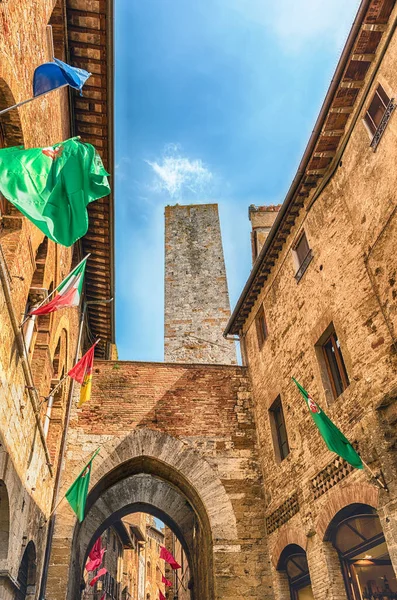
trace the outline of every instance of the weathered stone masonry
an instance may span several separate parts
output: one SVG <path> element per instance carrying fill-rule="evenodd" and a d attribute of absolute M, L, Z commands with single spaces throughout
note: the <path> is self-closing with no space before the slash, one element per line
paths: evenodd
<path fill-rule="evenodd" d="M 223 339 L 222 334 L 230 315 L 230 308 L 217 204 L 201 204 L 186 206 L 166 206 L 165 214 L 165 361 L 175 362 L 236 364 L 236 354 L 234 342 Z"/>
<path fill-rule="evenodd" d="M 371 2 L 362 20 L 336 88 L 329 111 L 325 116 L 302 176 L 302 182 L 289 202 L 287 210 L 256 265 L 258 275 L 233 318 L 229 333 L 240 333 L 252 380 L 266 502 L 266 519 L 275 597 L 283 600 L 290 597 L 286 574 L 279 562 L 283 551 L 294 544 L 306 551 L 313 594 L 316 600 L 347 598 L 338 554 L 327 536 L 328 526 L 339 511 L 363 505 L 377 510 L 394 570 L 397 566 L 397 548 L 395 406 L 397 384 L 396 373 L 396 250 L 396 116 L 393 112 L 375 152 L 370 146 L 371 139 L 364 118 L 379 83 L 390 97 L 395 97 L 397 44 L 395 29 L 397 14 L 394 2 Z M 305 405 L 291 380 L 295 376 L 309 391 L 340 429 L 355 443 L 364 460 L 377 472 L 383 471 L 390 492 L 381 491 L 366 471 L 355 470 L 329 452 L 318 434 Z M 325 333 L 332 324 L 337 333 L 350 385 L 334 400 L 321 346 Z M 281 461 L 273 425 L 272 409 L 278 396 L 282 403 L 290 451 Z M 294 251 L 303 231 L 306 235 L 310 251 L 304 269 L 298 274 Z M 259 341 L 255 318 L 263 307 L 269 334 L 263 343 Z M 374 42 L 379 42 L 378 57 L 385 48 L 382 62 L 376 63 Z M 370 53 L 368 44 L 372 44 L 373 60 L 368 61 Z M 324 179 L 328 185 L 320 189 Z"/>

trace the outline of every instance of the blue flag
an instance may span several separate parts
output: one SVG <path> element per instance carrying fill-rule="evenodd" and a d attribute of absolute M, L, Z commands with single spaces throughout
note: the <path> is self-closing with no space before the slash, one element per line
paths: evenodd
<path fill-rule="evenodd" d="M 65 85 L 66 84 L 77 90 L 81 91 L 87 79 L 90 77 L 91 73 L 79 68 L 73 67 L 65 63 L 58 59 L 54 58 L 54 62 L 45 63 L 36 68 L 33 78 L 33 93 L 35 97 Z"/>

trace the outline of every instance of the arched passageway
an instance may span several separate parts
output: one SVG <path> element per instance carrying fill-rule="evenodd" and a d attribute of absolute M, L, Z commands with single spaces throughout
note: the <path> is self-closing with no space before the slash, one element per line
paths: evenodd
<path fill-rule="evenodd" d="M 75 527 L 72 555 L 74 560 L 74 570 L 69 580 L 76 583 L 69 593 L 70 598 L 78 597 L 77 585 L 81 581 L 88 552 L 96 540 L 107 528 L 120 521 L 123 517 L 136 512 L 145 512 L 163 521 L 175 534 L 179 540 L 188 559 L 191 576 L 190 586 L 192 600 L 214 597 L 214 589 L 212 555 L 212 538 L 209 520 L 202 502 L 183 480 L 164 463 L 149 457 L 141 457 L 121 466 L 106 477 L 93 489 L 88 499 L 87 514 L 82 524 Z"/>
<path fill-rule="evenodd" d="M 16 600 L 33 600 L 36 596 L 36 551 L 34 543 L 31 540 L 26 547 L 20 565 L 17 578 L 18 590 L 16 596 Z"/>
<path fill-rule="evenodd" d="M 6 485 L 4 481 L 0 479 L 0 559 L 7 559 L 8 555 L 9 543 L 10 517 L 10 513 L 9 498 Z"/>
<path fill-rule="evenodd" d="M 85 520 L 80 524 L 76 522 L 75 516 L 67 503 L 63 504 L 58 514 L 53 548 L 54 558 L 49 575 L 48 594 L 52 593 L 51 583 L 57 580 L 59 585 L 59 573 L 65 574 L 66 600 L 76 600 L 81 597 L 81 586 L 87 555 L 95 540 L 109 527 L 130 513 L 145 512 L 160 519 L 174 532 L 181 544 L 189 564 L 191 599 L 216 598 L 218 593 L 225 588 L 225 571 L 233 573 L 240 563 L 240 541 L 237 531 L 236 518 L 231 501 L 215 471 L 203 457 L 183 442 L 166 434 L 151 430 L 139 430 L 128 435 L 117 445 L 102 446 L 99 456 L 94 462 L 89 495 L 87 499 Z M 69 474 L 69 485 L 81 471 L 82 465 L 80 461 L 74 472 Z M 232 588 L 241 581 L 237 578 L 231 577 Z"/>

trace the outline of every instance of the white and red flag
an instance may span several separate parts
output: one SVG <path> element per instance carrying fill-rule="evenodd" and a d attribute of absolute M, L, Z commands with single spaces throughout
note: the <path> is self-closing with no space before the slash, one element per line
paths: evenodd
<path fill-rule="evenodd" d="M 86 265 L 88 257 L 87 255 L 69 274 L 57 287 L 55 291 L 56 293 L 55 297 L 48 302 L 44 303 L 29 313 L 31 315 L 45 315 L 56 311 L 62 308 L 78 306 L 79 307 L 83 284 Z"/>
<path fill-rule="evenodd" d="M 161 546 L 160 553 L 160 559 L 164 560 L 170 565 L 172 569 L 176 570 L 182 567 L 177 563 L 177 562 L 171 553 L 163 546 Z"/>

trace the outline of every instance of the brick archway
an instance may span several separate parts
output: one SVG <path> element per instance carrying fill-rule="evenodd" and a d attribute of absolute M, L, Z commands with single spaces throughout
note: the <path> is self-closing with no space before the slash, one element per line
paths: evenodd
<path fill-rule="evenodd" d="M 21 145 L 24 143 L 21 123 L 18 110 L 13 110 L 0 116 L 0 136 L 2 136 L 4 142 L 7 147 Z M 0 77 L 0 110 L 13 106 L 16 102 L 15 98 L 9 86 L 4 79 Z"/>
<path fill-rule="evenodd" d="M 307 538 L 304 533 L 300 530 L 287 525 L 280 531 L 278 535 L 275 543 L 271 551 L 271 560 L 273 565 L 276 570 L 279 564 L 280 558 L 283 551 L 287 546 L 291 544 L 295 544 L 299 546 L 306 551 L 307 545 Z"/>
<path fill-rule="evenodd" d="M 107 443 L 102 446 L 99 456 L 101 461 L 94 462 L 91 479 L 91 491 L 87 505 L 88 509 L 103 488 L 103 478 L 123 464 L 135 458 L 144 456 L 158 460 L 167 465 L 176 472 L 180 473 L 198 494 L 205 508 L 209 521 L 214 541 L 236 539 L 237 535 L 236 519 L 231 502 L 225 490 L 216 473 L 206 460 L 196 451 L 180 440 L 167 434 L 158 431 L 147 429 L 139 429 L 126 436 L 120 443 Z M 83 460 L 74 470 L 72 481 L 77 477 L 83 465 Z"/>
<path fill-rule="evenodd" d="M 325 540 L 327 530 L 332 520 L 339 511 L 351 504 L 366 504 L 374 508 L 378 508 L 379 496 L 379 489 L 367 483 L 363 483 L 351 485 L 339 489 L 335 489 L 330 492 L 327 502 L 321 511 L 317 520 L 316 531 L 321 541 Z"/>

